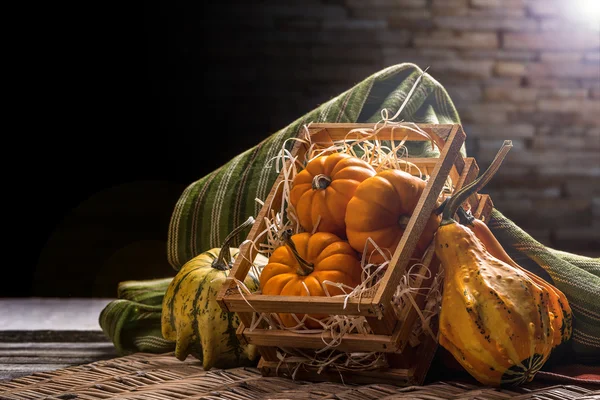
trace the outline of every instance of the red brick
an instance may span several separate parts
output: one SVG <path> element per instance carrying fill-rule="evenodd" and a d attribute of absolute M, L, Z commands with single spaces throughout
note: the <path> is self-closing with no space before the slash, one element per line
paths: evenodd
<path fill-rule="evenodd" d="M 503 181 L 522 182 L 524 177 L 530 177 L 534 174 L 534 170 L 532 167 L 528 166 L 515 165 L 507 162 L 505 162 L 497 172 L 492 181 L 486 188 L 490 190 L 494 187 L 502 188 L 506 186 L 499 186 L 494 182 Z M 484 162 L 483 157 L 476 157 L 478 163 L 482 172 L 490 164 L 494 156 L 493 155 Z"/>
<path fill-rule="evenodd" d="M 584 167 L 580 165 L 575 165 L 545 164 L 537 167 L 536 170 L 542 179 L 546 179 L 547 177 L 558 176 L 571 179 L 585 177 L 588 179 L 600 179 L 600 166 L 592 166 Z"/>
<path fill-rule="evenodd" d="M 383 30 L 387 28 L 387 24 L 385 20 L 357 19 L 330 19 L 322 21 L 318 24 L 322 29 L 326 31 L 330 30 L 347 31 L 376 31 Z"/>
<path fill-rule="evenodd" d="M 597 88 L 595 89 L 600 89 L 600 79 L 581 79 L 580 81 L 582 87 L 592 89 Z"/>
<path fill-rule="evenodd" d="M 535 31 L 539 29 L 539 24 L 537 20 L 526 18 L 507 18 L 489 17 L 477 18 L 470 15 L 458 16 L 451 16 L 440 15 L 433 18 L 433 25 L 438 28 L 445 29 L 449 29 L 461 31 L 496 31 L 500 30 L 507 31 Z"/>
<path fill-rule="evenodd" d="M 427 30 L 433 26 L 431 15 L 431 11 L 427 9 L 411 9 L 399 10 L 395 9 L 386 13 L 385 17 L 387 20 L 390 28 L 401 29 L 408 29 L 416 31 Z"/>
<path fill-rule="evenodd" d="M 528 33 L 514 33 L 508 32 L 504 34 L 504 47 L 511 49 L 525 49 L 529 50 L 533 49 L 546 50 L 581 50 L 596 49 L 600 48 L 600 35 L 596 32 L 580 32 L 564 31 L 562 32 Z"/>
<path fill-rule="evenodd" d="M 471 0 L 470 3 L 472 7 L 479 8 L 525 8 L 525 0 Z"/>
<path fill-rule="evenodd" d="M 535 126 L 531 124 L 463 124 L 464 129 L 468 136 L 475 137 L 508 138 L 532 138 L 535 134 Z"/>
<path fill-rule="evenodd" d="M 458 76 L 475 78 L 476 79 L 483 79 L 491 77 L 494 61 L 480 60 L 449 59 L 438 62 L 430 67 L 430 73 L 436 75 L 440 74 Z"/>
<path fill-rule="evenodd" d="M 497 35 L 493 33 L 467 32 L 463 33 L 454 33 L 446 31 L 435 31 L 429 34 L 418 34 L 414 39 L 414 43 L 416 47 L 465 48 L 497 48 L 499 43 Z"/>
<path fill-rule="evenodd" d="M 498 75 L 503 76 L 525 76 L 527 68 L 526 64 L 522 63 L 512 62 L 507 62 L 503 61 L 497 63 L 493 71 Z"/>
<path fill-rule="evenodd" d="M 575 89 L 580 87 L 579 79 L 569 78 L 564 78 L 560 79 L 556 78 L 551 78 L 544 76 L 528 76 L 527 78 L 529 87 L 552 88 L 562 88 Z"/>
<path fill-rule="evenodd" d="M 521 152 L 526 150 L 525 140 L 518 138 L 513 138 L 508 131 L 503 138 L 491 138 L 481 137 L 479 141 L 479 151 L 485 152 L 488 151 L 498 151 L 501 147 L 504 140 L 511 140 L 513 146 L 510 151 L 512 153 Z"/>
<path fill-rule="evenodd" d="M 361 0 L 347 0 L 345 3 L 347 7 L 351 8 L 360 9 L 368 8 L 370 9 L 386 7 L 390 7 L 391 4 L 389 0 L 371 0 L 367 1 Z M 394 8 L 424 8 L 427 4 L 427 0 L 394 0 L 393 4 Z"/>
<path fill-rule="evenodd" d="M 527 73 L 526 71 L 527 76 L 539 76 L 546 77 L 567 78 L 600 79 L 600 69 L 598 65 L 564 62 L 555 62 L 553 63 L 531 63 L 526 65 Z"/>
<path fill-rule="evenodd" d="M 520 227 L 528 232 L 530 227 L 536 229 L 553 229 L 571 227 L 579 227 L 584 226 L 590 222 L 591 218 L 591 208 L 590 201 L 574 199 L 520 199 L 502 200 L 492 196 L 495 206 L 504 214 L 508 217 L 514 219 L 518 218 Z"/>
<path fill-rule="evenodd" d="M 584 61 L 592 63 L 595 63 L 596 65 L 600 64 L 600 51 L 596 51 L 594 52 L 587 52 L 584 57 Z"/>
<path fill-rule="evenodd" d="M 557 167 L 560 176 L 560 168 L 567 168 L 571 167 L 579 174 L 589 174 L 593 168 L 600 168 L 600 162 L 597 151 L 593 150 L 585 151 L 569 151 L 556 147 L 548 150 L 533 150 L 529 151 L 524 149 L 511 150 L 507 156 L 507 163 L 514 165 L 534 167 L 543 173 L 545 171 L 552 171 Z M 491 149 L 480 149 L 480 156 L 485 160 L 492 160 L 498 150 Z"/>
<path fill-rule="evenodd" d="M 512 188 L 508 187 L 502 190 L 500 197 L 497 196 L 494 200 L 498 199 L 511 200 L 523 198 L 536 199 L 552 199 L 559 198 L 561 194 L 561 187 L 558 185 L 549 186 L 540 188 L 526 188 L 520 187 Z"/>
<path fill-rule="evenodd" d="M 583 88 L 544 88 L 540 90 L 540 98 L 549 99 L 587 99 L 590 90 Z"/>
<path fill-rule="evenodd" d="M 468 15 L 474 18 L 484 18 L 488 17 L 503 18 L 522 18 L 526 16 L 526 10 L 521 8 L 514 8 L 502 7 L 500 8 L 472 9 L 468 10 Z"/>
<path fill-rule="evenodd" d="M 538 107 L 540 111 L 561 112 L 591 113 L 600 113 L 600 101 L 581 99 L 567 98 L 569 99 L 540 99 L 538 102 Z"/>
<path fill-rule="evenodd" d="M 485 49 L 471 50 L 466 49 L 464 50 L 460 50 L 460 53 L 463 57 L 473 59 L 490 59 L 500 61 L 531 61 L 538 58 L 538 52 L 532 51 L 515 50 L 493 49 L 489 50 Z"/>
<path fill-rule="evenodd" d="M 459 51 L 456 49 L 450 49 L 428 48 L 421 48 L 419 49 L 415 49 L 416 53 L 420 56 L 424 58 L 439 59 L 454 59 L 463 58 L 459 55 Z"/>
<path fill-rule="evenodd" d="M 539 0 L 537 1 L 530 1 L 527 7 L 530 13 L 535 16 L 541 17 L 545 17 L 561 15 L 562 11 L 558 2 L 551 0 L 545 0 L 541 1 Z"/>
<path fill-rule="evenodd" d="M 449 16 L 456 15 L 454 16 L 466 15 L 469 11 L 468 0 L 433 0 L 432 3 L 431 8 L 433 15 L 444 15 Z"/>
<path fill-rule="evenodd" d="M 257 15 L 262 18 L 295 17 L 306 19 L 307 18 L 317 18 L 321 19 L 334 18 L 345 18 L 347 15 L 347 11 L 344 7 L 336 5 L 321 5 L 318 7 L 308 7 L 301 2 L 289 4 L 285 4 L 282 2 L 278 2 L 265 6 L 254 7 L 250 5 L 247 6 L 248 10 L 247 18 Z M 236 10 L 241 10 L 241 7 L 235 7 Z"/>
<path fill-rule="evenodd" d="M 432 8 L 435 9 L 458 9 L 462 8 L 467 9 L 468 7 L 468 0 L 433 0 L 432 3 Z"/>
<path fill-rule="evenodd" d="M 488 87 L 500 86 L 505 87 L 521 87 L 521 77 L 503 77 L 493 76 L 493 77 L 485 81 L 485 85 Z"/>
<path fill-rule="evenodd" d="M 543 51 L 540 55 L 540 59 L 543 63 L 564 62 L 578 62 L 582 60 L 585 55 L 581 52 L 555 52 Z"/>
<path fill-rule="evenodd" d="M 534 103 L 538 97 L 539 89 L 533 88 L 515 88 L 507 87 L 493 86 L 484 88 L 484 99 L 491 101 L 505 101 L 519 103 Z"/>
<path fill-rule="evenodd" d="M 508 113 L 511 111 L 516 111 L 518 107 L 514 104 L 506 103 L 481 103 L 479 104 L 474 104 L 459 110 L 459 113 L 463 122 L 468 122 L 481 124 L 485 123 L 492 124 L 503 124 L 508 122 Z"/>
<path fill-rule="evenodd" d="M 346 63 L 354 63 L 358 62 L 367 64 L 372 63 L 377 56 L 371 47 L 353 46 L 352 51 L 349 51 L 348 45 L 331 43 L 333 44 L 317 45 L 311 47 L 309 52 L 311 59 L 320 64 L 334 61 L 338 62 L 342 60 Z"/>
<path fill-rule="evenodd" d="M 402 47 L 408 46 L 412 37 L 408 31 L 404 30 L 387 30 L 378 32 L 378 41 L 377 45 L 387 46 Z M 374 49 L 371 50 L 375 53 Z"/>
<path fill-rule="evenodd" d="M 585 179 L 580 178 L 578 179 L 570 179 L 566 180 L 564 186 L 565 190 L 565 194 L 569 197 L 579 197 L 596 198 L 600 198 L 600 185 L 590 185 L 590 179 Z"/>
<path fill-rule="evenodd" d="M 533 139 L 532 148 L 536 150 L 545 150 L 562 149 L 566 151 L 586 150 L 589 151 L 595 150 L 600 151 L 600 140 L 588 138 L 589 137 L 576 137 L 556 136 L 552 137 L 546 136 L 538 136 Z M 600 164 L 600 158 L 599 160 L 599 166 Z"/>
<path fill-rule="evenodd" d="M 446 85 L 445 88 L 447 90 L 455 105 L 462 104 L 470 104 L 480 102 L 482 98 L 482 89 L 480 85 L 474 84 L 466 85 Z"/>
<path fill-rule="evenodd" d="M 573 137 L 589 137 L 600 136 L 600 127 L 590 127 L 582 125 L 577 125 L 574 123 L 567 125 L 563 126 L 559 126 L 550 122 L 541 122 L 537 128 L 538 135 L 556 136 Z"/>

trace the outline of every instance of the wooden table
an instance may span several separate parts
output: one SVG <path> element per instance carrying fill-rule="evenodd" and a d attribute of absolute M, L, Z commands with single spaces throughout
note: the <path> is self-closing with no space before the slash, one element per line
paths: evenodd
<path fill-rule="evenodd" d="M 424 387 L 399 388 L 378 384 L 349 387 L 334 383 L 309 383 L 282 378 L 262 380 L 255 369 L 236 368 L 209 372 L 203 371 L 199 361 L 190 357 L 184 362 L 176 361 L 172 355 L 152 355 L 140 353 L 125 357 L 117 357 L 114 347 L 101 330 L 97 320 L 101 311 L 112 299 L 89 299 L 67 298 L 63 299 L 37 298 L 13 299 L 0 297 L 0 382 L 39 372 L 45 372 L 96 361 L 115 359 L 102 366 L 98 365 L 94 376 L 106 375 L 99 384 L 89 381 L 89 377 L 41 383 L 32 388 L 12 388 L 12 392 L 34 394 L 39 398 L 65 399 L 78 397 L 73 393 L 85 392 L 88 397 L 95 393 L 98 399 L 126 397 L 137 399 L 151 397 L 159 399 L 181 398 L 184 394 L 190 398 L 199 399 L 202 393 L 208 398 L 230 399 L 233 392 L 239 398 L 255 399 L 259 391 L 266 397 L 297 399 L 315 398 L 348 400 L 362 398 L 366 400 L 388 396 L 405 399 L 416 398 L 416 393 L 440 396 L 442 392 L 460 393 L 466 398 L 495 399 L 501 398 L 496 390 L 462 382 L 433 383 Z M 531 393 L 518 398 L 531 400 L 541 398 L 589 400 L 599 398 L 600 392 L 597 385 L 586 388 L 570 384 L 534 382 L 521 392 Z M 113 374 L 117 370 L 128 378 L 124 380 Z M 151 370 L 153 378 L 148 380 L 144 370 Z M 57 392 L 56 396 L 46 396 L 51 392 Z M 563 397 L 555 396 L 558 390 Z M 245 398 L 242 393 L 249 392 Z"/>
<path fill-rule="evenodd" d="M 0 298 L 0 380 L 7 380 L 41 371 L 53 370 L 69 366 L 89 363 L 94 361 L 118 357 L 113 345 L 101 330 L 98 320 L 101 311 L 112 299 L 50 298 Z"/>

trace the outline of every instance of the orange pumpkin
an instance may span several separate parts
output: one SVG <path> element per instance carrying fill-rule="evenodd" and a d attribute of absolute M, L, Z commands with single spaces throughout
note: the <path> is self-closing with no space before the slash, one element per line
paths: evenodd
<path fill-rule="evenodd" d="M 348 243 L 332 233 L 318 232 L 312 235 L 306 232 L 293 235 L 287 232 L 283 234 L 286 244 L 275 249 L 261 273 L 260 278 L 260 287 L 263 295 L 299 296 L 323 296 L 344 294 L 343 290 L 336 286 L 324 283 L 326 281 L 343 284 L 351 288 L 355 287 L 360 283 L 362 270 L 358 256 Z M 295 327 L 298 323 L 291 314 L 283 313 L 279 315 L 283 324 L 287 327 Z M 307 318 L 304 325 L 309 328 L 321 328 L 318 322 Z M 321 319 L 327 315 L 311 315 L 312 318 Z M 296 314 L 297 319 L 302 320 L 305 314 Z M 352 289 L 346 288 L 346 293 Z M 324 288 L 326 285 L 327 293 Z"/>
<path fill-rule="evenodd" d="M 290 194 L 290 202 L 295 209 L 299 223 L 305 231 L 312 232 L 317 224 L 316 231 L 333 233 L 341 238 L 345 238 L 346 233 L 344 221 L 347 203 L 351 198 L 359 184 L 367 178 L 375 175 L 375 170 L 366 162 L 356 157 L 341 152 L 317 157 L 308 162 L 305 169 L 294 177 Z"/>
<path fill-rule="evenodd" d="M 409 220 L 426 185 L 426 181 L 400 170 L 388 169 L 378 173 L 374 176 L 364 180 L 358 187 L 354 195 L 347 205 L 345 218 L 347 238 L 351 246 L 358 252 L 363 252 L 369 237 L 389 255 L 393 254 L 404 232 Z M 415 257 L 420 257 L 431 242 L 440 222 L 440 217 L 433 212 L 418 242 L 414 253 Z M 383 259 L 378 252 L 374 252 L 370 262 L 382 262 Z M 369 251 L 375 248 L 369 245 Z"/>

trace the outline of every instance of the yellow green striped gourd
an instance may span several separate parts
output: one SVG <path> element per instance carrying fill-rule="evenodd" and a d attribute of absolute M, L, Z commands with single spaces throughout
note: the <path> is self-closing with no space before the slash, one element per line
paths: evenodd
<path fill-rule="evenodd" d="M 223 312 L 216 299 L 217 294 L 223 285 L 239 252 L 239 248 L 230 248 L 229 244 L 234 236 L 252 223 L 254 218 L 249 218 L 246 222 L 232 232 L 226 239 L 222 249 L 214 248 L 200 254 L 189 261 L 179 270 L 166 291 L 162 304 L 161 329 L 164 339 L 176 341 L 175 357 L 183 361 L 190 354 L 202 361 L 204 370 L 209 370 L 214 367 L 223 368 L 252 365 L 258 356 L 256 346 L 247 344 L 241 344 L 235 334 L 240 321 L 236 313 Z M 243 283 L 252 293 L 259 288 L 259 280 L 250 272 Z M 266 265 L 268 260 L 259 254 L 253 262 L 259 269 Z"/>

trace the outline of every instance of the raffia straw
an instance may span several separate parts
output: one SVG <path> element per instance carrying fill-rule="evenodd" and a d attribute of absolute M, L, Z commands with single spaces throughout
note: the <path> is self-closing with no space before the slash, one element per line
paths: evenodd
<path fill-rule="evenodd" d="M 425 305 L 422 312 L 424 318 L 417 321 L 413 330 L 409 338 L 409 341 L 413 347 L 420 343 L 421 334 L 425 332 L 429 334 L 433 339 L 437 341 L 437 337 L 433 333 L 431 322 L 435 316 L 439 315 L 442 298 L 442 284 L 444 275 L 444 271 L 442 268 L 435 277 L 433 282 L 427 295 Z"/>
<path fill-rule="evenodd" d="M 409 342 L 413 347 L 421 343 L 419 338 L 423 332 L 429 335 L 436 341 L 437 337 L 433 332 L 431 324 L 432 319 L 439 313 L 440 309 L 442 292 L 441 291 L 441 283 L 443 279 L 443 269 L 439 270 L 433 279 L 431 286 L 414 286 L 414 282 L 430 279 L 432 276 L 431 270 L 425 265 L 421 263 L 416 263 L 411 266 L 401 280 L 393 297 L 393 303 L 397 310 L 401 320 L 405 317 L 410 308 L 407 304 L 411 306 L 416 312 L 419 317 L 414 326 L 409 338 Z M 426 296 L 425 301 L 425 305 L 422 309 L 417 306 L 415 301 L 414 296 Z M 427 258 L 427 253 L 434 251 L 432 243 L 430 245 L 421 259 Z M 423 272 L 412 272 L 415 268 L 419 269 Z"/>
<path fill-rule="evenodd" d="M 387 365 L 382 353 L 363 352 L 343 353 L 332 350 L 327 354 L 318 354 L 308 353 L 300 349 L 277 349 L 276 355 L 279 361 L 276 372 L 285 364 L 293 380 L 300 369 L 316 369 L 317 373 L 321 373 L 326 367 L 333 367 L 340 372 L 345 371 L 361 371 L 378 369 Z M 293 371 L 289 368 L 293 365 Z"/>

